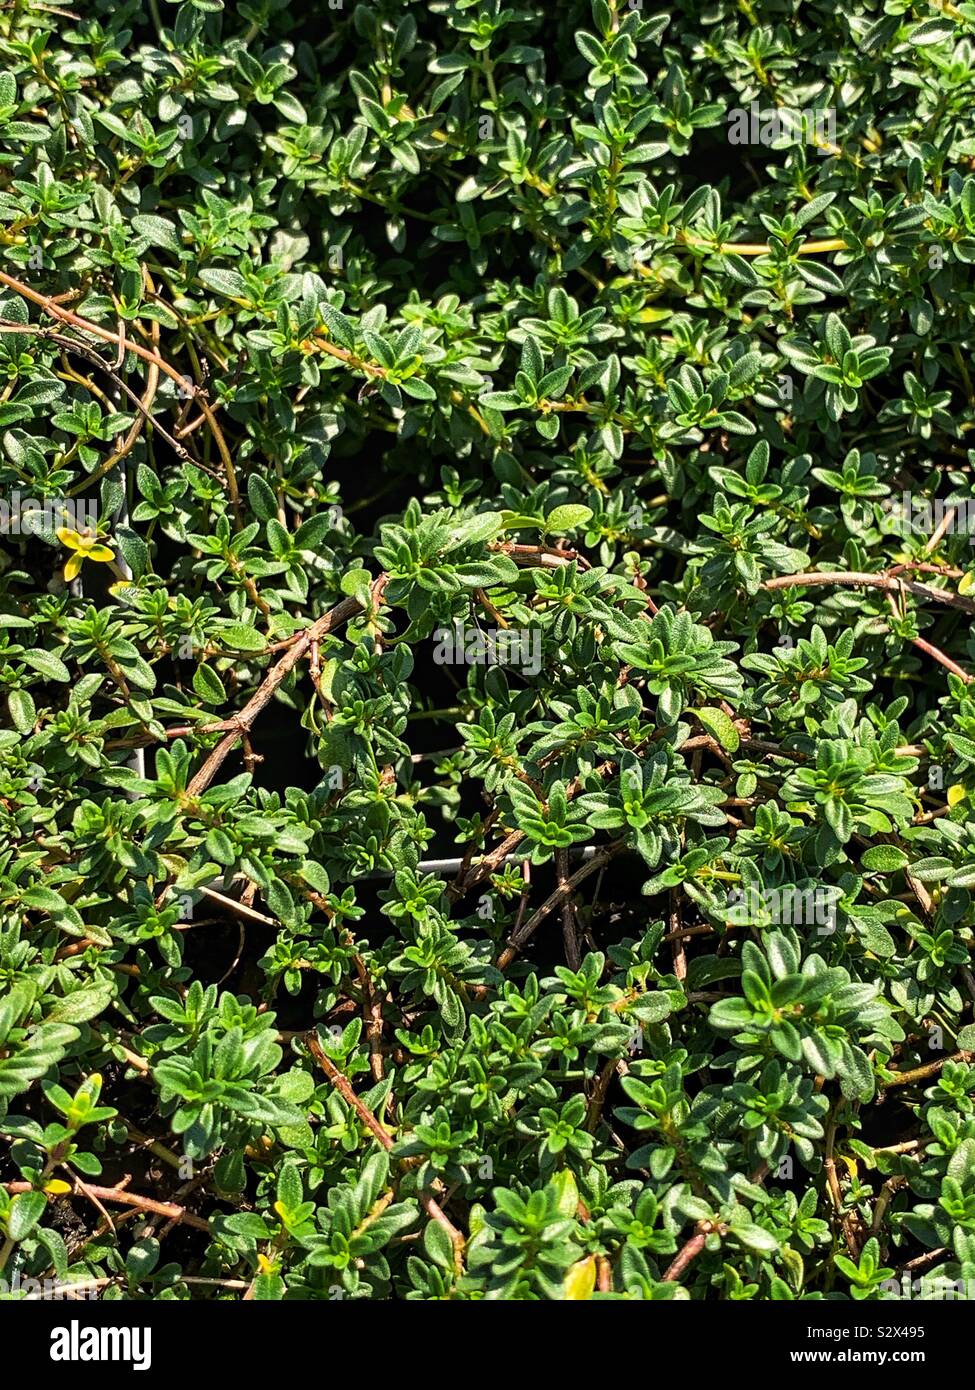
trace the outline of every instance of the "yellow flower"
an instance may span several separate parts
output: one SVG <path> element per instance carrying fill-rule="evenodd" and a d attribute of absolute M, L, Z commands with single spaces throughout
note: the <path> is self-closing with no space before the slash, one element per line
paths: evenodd
<path fill-rule="evenodd" d="M 65 581 L 69 582 L 77 576 L 81 569 L 83 563 L 86 559 L 103 563 L 114 560 L 114 553 L 111 548 L 98 542 L 98 537 L 90 532 L 81 533 L 66 527 L 57 529 L 56 535 L 60 542 L 74 553 L 69 558 L 64 570 Z"/>

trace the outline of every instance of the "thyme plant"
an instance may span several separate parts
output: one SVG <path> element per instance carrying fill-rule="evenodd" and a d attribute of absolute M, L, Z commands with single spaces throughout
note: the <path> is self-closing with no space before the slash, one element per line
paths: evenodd
<path fill-rule="evenodd" d="M 20 0 L 0 10 L 0 825 L 0 1270 L 4 1300 L 53 1280 L 107 1299 L 799 1300 L 928 1298 L 975 1280 L 975 977 L 975 735 L 972 516 L 975 3 L 688 0 L 672 11 L 649 0 L 241 0 L 86 0 L 69 8 Z"/>

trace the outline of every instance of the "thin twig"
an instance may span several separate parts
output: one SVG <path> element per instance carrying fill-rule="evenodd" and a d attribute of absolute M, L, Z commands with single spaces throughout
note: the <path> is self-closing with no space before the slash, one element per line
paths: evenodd
<path fill-rule="evenodd" d="M 708 1235 L 712 1233 L 713 1225 L 708 1221 L 701 1221 L 698 1225 L 696 1232 L 682 1247 L 661 1278 L 663 1282 L 674 1282 L 678 1280 L 683 1272 L 704 1249 Z"/>
<path fill-rule="evenodd" d="M 686 980 L 687 970 L 687 962 L 681 913 L 679 891 L 671 888 L 670 895 L 670 910 L 668 920 L 668 932 L 667 939 L 671 945 L 674 973 L 678 980 Z"/>
<path fill-rule="evenodd" d="M 120 335 L 76 314 L 60 305 L 54 298 L 42 294 L 1 270 L 0 281 L 22 297 L 39 306 L 48 316 L 107 342 L 120 344 Z M 191 387 L 217 446 L 225 472 L 229 497 L 236 521 L 239 527 L 239 497 L 234 464 L 222 432 L 202 391 L 192 385 Z M 157 352 L 146 348 L 131 340 L 127 340 L 127 350 L 146 361 L 154 364 L 177 384 L 187 390 L 186 379 Z M 178 452 L 183 446 L 176 445 Z"/>
<path fill-rule="evenodd" d="M 360 1099 L 345 1076 L 326 1055 L 314 1033 L 307 1033 L 305 1039 L 309 1050 L 334 1087 L 355 1112 L 370 1132 L 387 1152 L 393 1148 L 395 1142 L 376 1117 Z M 462 1276 L 464 1268 L 465 1237 L 453 1224 L 432 1195 L 421 1192 L 417 1196 L 426 1213 L 443 1228 L 450 1238 L 453 1246 L 456 1271 Z"/>
<path fill-rule="evenodd" d="M 765 590 L 826 585 L 848 585 L 856 587 L 872 587 L 888 592 L 908 591 L 917 597 L 938 602 L 971 614 L 975 614 L 975 602 L 959 594 L 917 582 L 892 576 L 885 572 L 875 573 L 836 571 L 815 571 L 786 575 L 779 575 L 763 582 L 761 588 Z"/>
<path fill-rule="evenodd" d="M 568 876 L 568 859 L 565 849 L 556 850 L 555 863 L 558 888 L 562 894 L 561 913 L 563 940 L 567 964 L 571 970 L 577 971 L 581 964 L 581 956 L 575 920 L 575 914 L 571 891 L 567 886 Z"/>
<path fill-rule="evenodd" d="M 949 1063 L 961 1062 L 970 1063 L 975 1056 L 974 1052 L 962 1050 L 931 1063 L 907 1071 L 895 1073 L 892 1079 L 887 1081 L 881 1081 L 880 1085 L 885 1090 L 898 1086 L 909 1084 L 928 1079 L 937 1074 Z"/>
<path fill-rule="evenodd" d="M 184 1224 L 206 1232 L 210 1230 L 208 1222 L 188 1212 L 182 1207 L 174 1203 L 160 1202 L 140 1194 L 127 1191 L 118 1186 L 111 1188 L 88 1185 L 85 1195 L 96 1197 L 105 1202 L 128 1206 L 146 1212 L 163 1216 L 178 1224 Z M 3 1184 L 7 1191 L 13 1194 L 34 1191 L 31 1183 L 18 1181 Z"/>
<path fill-rule="evenodd" d="M 362 606 L 355 598 L 347 598 L 316 620 L 286 651 L 284 655 L 267 674 L 255 693 L 240 712 L 232 720 L 232 728 L 211 753 L 188 785 L 187 795 L 192 798 L 200 796 L 207 788 L 221 765 L 243 734 L 249 732 L 258 716 L 271 700 L 276 690 L 308 650 L 312 641 L 317 641 L 362 611 Z M 386 581 L 386 575 L 381 575 L 371 586 L 372 603 L 378 606 Z"/>
<path fill-rule="evenodd" d="M 615 855 L 626 848 L 625 840 L 621 839 L 607 846 L 560 884 L 526 923 L 519 928 L 517 935 L 513 932 L 497 961 L 497 968 L 502 970 L 507 967 L 545 919 L 556 910 L 584 879 L 599 869 Z"/>

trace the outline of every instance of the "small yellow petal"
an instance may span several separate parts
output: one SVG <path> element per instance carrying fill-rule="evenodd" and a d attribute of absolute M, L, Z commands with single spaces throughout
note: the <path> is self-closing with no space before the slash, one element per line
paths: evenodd
<path fill-rule="evenodd" d="M 112 549 L 106 546 L 95 543 L 90 543 L 86 548 L 86 557 L 97 562 L 108 562 L 114 559 L 114 553 Z"/>
<path fill-rule="evenodd" d="M 58 1196 L 66 1194 L 71 1192 L 71 1186 L 67 1183 L 61 1180 L 53 1179 L 46 1184 L 43 1190 L 49 1195 Z"/>
<path fill-rule="evenodd" d="M 565 1277 L 563 1287 L 563 1296 L 564 1300 L 581 1301 L 586 1301 L 590 1299 L 595 1288 L 597 1263 L 595 1256 L 591 1255 L 571 1266 Z"/>
<path fill-rule="evenodd" d="M 946 799 L 949 806 L 953 807 L 966 798 L 966 788 L 961 784 L 954 784 L 947 789 Z"/>
<path fill-rule="evenodd" d="M 77 576 L 81 569 L 83 561 L 82 555 L 76 552 L 70 556 L 65 566 L 64 575 L 65 581 L 69 582 Z"/>
<path fill-rule="evenodd" d="M 966 595 L 975 583 L 975 571 L 970 571 L 963 575 L 957 586 L 957 592 L 962 595 Z"/>
<path fill-rule="evenodd" d="M 78 550 L 83 544 L 82 539 L 78 532 L 70 528 L 64 527 L 57 529 L 56 534 L 57 538 L 63 545 L 72 550 Z"/>
<path fill-rule="evenodd" d="M 257 1257 L 259 1269 L 262 1274 L 270 1274 L 274 1272 L 276 1268 L 275 1263 L 259 1252 Z"/>

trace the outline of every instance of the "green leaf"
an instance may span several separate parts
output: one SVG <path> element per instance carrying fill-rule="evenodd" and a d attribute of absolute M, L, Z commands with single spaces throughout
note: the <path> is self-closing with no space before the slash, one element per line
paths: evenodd
<path fill-rule="evenodd" d="M 41 1219 L 47 1207 L 47 1199 L 42 1192 L 33 1191 L 14 1195 L 7 1218 L 7 1235 L 15 1242 L 23 1241 L 30 1233 Z"/>
<path fill-rule="evenodd" d="M 247 481 L 247 492 L 248 500 L 255 514 L 260 520 L 265 522 L 277 518 L 278 508 L 277 499 L 273 490 L 263 477 L 256 473 L 251 473 Z"/>
<path fill-rule="evenodd" d="M 252 653 L 264 651 L 267 645 L 266 640 L 256 629 L 240 623 L 233 623 L 222 626 L 219 635 L 222 645 L 228 649 Z"/>
<path fill-rule="evenodd" d="M 425 1252 L 433 1262 L 445 1271 L 449 1273 L 453 1271 L 455 1266 L 455 1260 L 453 1243 L 449 1235 L 439 1222 L 431 1220 L 425 1225 L 423 1233 L 423 1247 Z"/>
<path fill-rule="evenodd" d="M 135 231 L 149 240 L 150 244 L 177 253 L 181 251 L 181 241 L 172 223 L 165 218 L 155 215 L 140 214 L 132 217 L 132 225 Z"/>
<path fill-rule="evenodd" d="M 220 705 L 226 701 L 226 691 L 217 673 L 210 667 L 205 664 L 200 664 L 195 670 L 192 681 L 193 689 L 202 700 L 211 705 Z"/>
<path fill-rule="evenodd" d="M 25 734 L 31 732 L 36 718 L 36 711 L 34 702 L 29 692 L 22 690 L 11 690 L 8 695 L 8 706 L 11 719 L 18 731 Z"/>
<path fill-rule="evenodd" d="M 711 734 L 716 738 L 723 748 L 730 752 L 736 752 L 740 745 L 740 737 L 732 719 L 722 710 L 712 707 L 703 707 L 691 711 Z"/>
<path fill-rule="evenodd" d="M 332 341 L 338 346 L 348 351 L 354 350 L 355 344 L 355 328 L 352 320 L 329 303 L 323 301 L 319 306 L 319 311 Z"/>
<path fill-rule="evenodd" d="M 74 991 L 60 999 L 52 1006 L 47 1015 L 47 1021 L 73 1024 L 87 1022 L 102 1013 L 109 1005 L 114 997 L 115 989 L 112 983 L 90 985 Z"/>
<path fill-rule="evenodd" d="M 775 1236 L 764 1228 L 754 1223 L 743 1224 L 730 1227 L 730 1234 L 748 1249 L 760 1254 L 771 1254 L 779 1249 L 779 1242 Z"/>
<path fill-rule="evenodd" d="M 70 680 L 70 672 L 62 659 L 53 653 L 42 649 L 34 648 L 25 650 L 21 658 L 48 680 L 59 682 L 66 682 Z"/>
<path fill-rule="evenodd" d="M 576 529 L 589 521 L 593 515 L 592 509 L 586 506 L 570 504 L 566 504 L 557 507 L 548 513 L 545 523 L 545 531 L 549 534 L 563 534 Z"/>
<path fill-rule="evenodd" d="M 213 268 L 205 268 L 199 272 L 199 280 L 205 287 L 214 291 L 220 295 L 243 300 L 247 295 L 247 288 L 245 280 L 238 272 L 227 269 Z"/>
<path fill-rule="evenodd" d="M 926 46 L 936 44 L 948 39 L 953 39 L 958 31 L 956 25 L 946 18 L 933 18 L 921 22 L 912 28 L 910 34 L 911 43 L 918 46 Z"/>
<path fill-rule="evenodd" d="M 861 862 L 864 868 L 873 872 L 892 873 L 902 869 L 909 863 L 909 856 L 899 847 L 892 845 L 878 845 L 871 847 L 864 852 Z"/>

